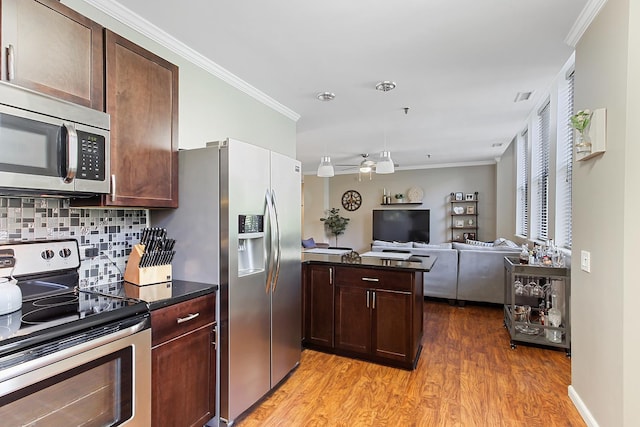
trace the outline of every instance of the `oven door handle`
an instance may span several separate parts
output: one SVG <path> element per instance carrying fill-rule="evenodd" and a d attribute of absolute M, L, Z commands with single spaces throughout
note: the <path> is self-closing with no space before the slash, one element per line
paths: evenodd
<path fill-rule="evenodd" d="M 51 365 L 77 355 L 130 336 L 149 328 L 149 321 L 147 315 L 140 322 L 121 330 L 77 344 L 73 344 L 73 340 L 79 340 L 88 335 L 92 331 L 84 331 L 63 338 L 59 341 L 53 344 L 43 344 L 42 347 L 49 345 L 53 348 L 68 344 L 68 347 L 34 359 L 0 370 L 0 383 L 27 373 L 31 371 Z M 13 358 L 21 358 L 26 353 L 31 353 L 35 348 L 28 348 L 13 355 L 10 355 L 0 360 L 3 364 L 9 362 Z"/>

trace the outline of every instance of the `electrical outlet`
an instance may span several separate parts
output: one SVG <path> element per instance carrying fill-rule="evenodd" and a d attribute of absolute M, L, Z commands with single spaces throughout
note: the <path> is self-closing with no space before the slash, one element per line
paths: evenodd
<path fill-rule="evenodd" d="M 590 272 L 590 263 L 591 265 L 590 257 L 590 253 L 591 252 L 582 250 L 580 259 L 581 261 L 581 270 L 585 271 L 586 272 Z"/>
<path fill-rule="evenodd" d="M 90 245 L 81 245 L 83 246 L 79 246 L 80 258 L 81 261 L 84 260 L 97 256 L 99 253 L 98 249 Z"/>

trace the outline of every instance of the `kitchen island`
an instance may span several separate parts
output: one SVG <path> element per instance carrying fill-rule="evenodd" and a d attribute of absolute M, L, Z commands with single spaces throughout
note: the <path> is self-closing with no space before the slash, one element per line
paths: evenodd
<path fill-rule="evenodd" d="M 354 251 L 340 255 L 303 253 L 302 281 L 303 285 L 303 345 L 309 348 L 411 370 L 415 368 L 421 351 L 421 341 L 423 333 L 423 273 L 430 271 L 436 261 L 435 257 L 405 256 L 393 253 L 359 254 Z"/>

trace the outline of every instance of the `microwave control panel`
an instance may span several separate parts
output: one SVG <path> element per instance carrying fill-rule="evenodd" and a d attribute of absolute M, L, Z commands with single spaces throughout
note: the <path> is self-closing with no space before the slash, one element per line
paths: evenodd
<path fill-rule="evenodd" d="M 101 181 L 105 181 L 105 167 L 106 163 L 105 154 L 105 136 L 94 134 L 82 131 L 77 131 L 78 139 L 78 159 L 77 178 L 89 180 Z"/>

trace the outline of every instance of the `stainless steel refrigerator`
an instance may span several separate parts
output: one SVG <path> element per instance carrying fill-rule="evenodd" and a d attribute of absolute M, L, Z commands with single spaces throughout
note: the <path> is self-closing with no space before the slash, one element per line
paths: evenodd
<path fill-rule="evenodd" d="M 232 424 L 234 420 L 285 378 L 299 363 L 301 351 L 301 167 L 298 161 L 272 151 L 236 140 L 229 140 L 199 149 L 179 151 L 179 209 L 171 211 L 151 211 L 151 225 L 163 227 L 176 239 L 176 254 L 172 264 L 174 279 L 219 283 L 219 368 L 220 372 L 219 413 L 221 423 Z"/>

